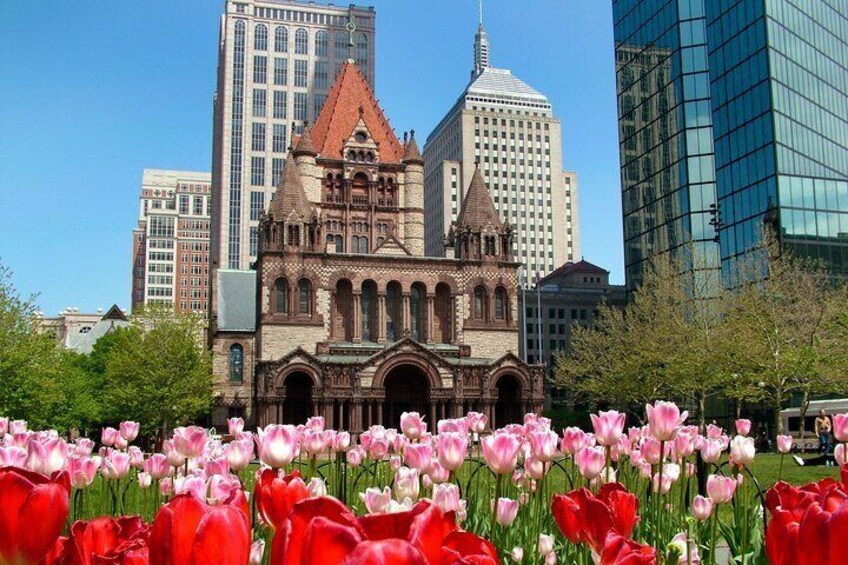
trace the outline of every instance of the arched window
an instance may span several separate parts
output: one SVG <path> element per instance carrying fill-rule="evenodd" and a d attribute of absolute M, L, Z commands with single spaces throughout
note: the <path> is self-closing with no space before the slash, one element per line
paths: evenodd
<path fill-rule="evenodd" d="M 507 320 L 508 303 L 506 291 L 503 287 L 497 287 L 495 291 L 495 319 L 500 320 Z"/>
<path fill-rule="evenodd" d="M 358 253 L 362 254 L 366 254 L 369 252 L 368 245 L 368 237 L 366 236 L 361 236 L 359 239 L 359 248 Z"/>
<path fill-rule="evenodd" d="M 400 338 L 401 328 L 401 292 L 400 283 L 393 281 L 387 285 L 386 294 L 386 336 L 389 341 L 395 341 Z"/>
<path fill-rule="evenodd" d="M 479 285 L 474 288 L 473 315 L 474 318 L 480 320 L 485 320 L 486 318 L 487 290 L 483 285 Z"/>
<path fill-rule="evenodd" d="M 289 295 L 288 281 L 284 278 L 279 278 L 275 281 L 274 290 L 274 312 L 278 314 L 288 314 L 288 293 Z"/>
<path fill-rule="evenodd" d="M 239 344 L 234 344 L 230 347 L 229 354 L 229 379 L 231 383 L 239 383 L 243 382 L 243 347 Z"/>
<path fill-rule="evenodd" d="M 410 336 L 413 340 L 422 341 L 425 339 L 425 327 L 424 304 L 426 293 L 424 286 L 420 283 L 413 283 L 410 298 Z"/>
<path fill-rule="evenodd" d="M 322 30 L 318 30 L 315 35 L 315 56 L 328 56 L 328 45 L 329 41 L 327 32 Z"/>
<path fill-rule="evenodd" d="M 361 309 L 361 336 L 363 341 L 369 342 L 373 342 L 377 341 L 376 328 L 375 303 L 376 295 L 376 283 L 373 281 L 366 281 L 362 283 L 360 303 Z"/>
<path fill-rule="evenodd" d="M 355 35 L 355 58 L 358 64 L 363 67 L 363 73 L 364 73 L 368 58 L 368 37 L 364 32 L 360 32 Z"/>
<path fill-rule="evenodd" d="M 295 54 L 301 54 L 305 55 L 308 54 L 308 32 L 303 28 L 297 28 L 295 35 Z"/>
<path fill-rule="evenodd" d="M 287 233 L 287 245 L 292 246 L 300 246 L 300 225 L 289 225 Z"/>
<path fill-rule="evenodd" d="M 334 307 L 333 335 L 335 340 L 350 342 L 353 337 L 353 307 L 352 284 L 350 280 L 346 279 L 340 279 L 337 284 L 334 299 L 335 309 Z"/>
<path fill-rule="evenodd" d="M 336 235 L 335 238 L 335 249 L 336 253 L 343 253 L 344 251 L 344 240 L 342 235 Z"/>
<path fill-rule="evenodd" d="M 309 314 L 311 311 L 312 294 L 311 287 L 311 283 L 308 279 L 302 278 L 298 283 L 299 307 L 299 314 Z"/>
<path fill-rule="evenodd" d="M 494 256 L 496 247 L 495 242 L 495 236 L 488 235 L 484 237 L 485 245 L 485 255 L 490 256 Z"/>
<path fill-rule="evenodd" d="M 266 51 L 268 42 L 268 30 L 267 26 L 263 24 L 260 24 L 255 27 L 254 36 L 254 49 L 258 51 Z"/>
<path fill-rule="evenodd" d="M 451 306 L 452 304 L 450 287 L 444 283 L 439 283 L 436 287 L 436 293 L 434 303 L 434 322 L 436 334 L 433 341 L 437 341 L 441 343 L 450 343 L 452 339 L 452 319 Z"/>
<path fill-rule="evenodd" d="M 284 53 L 288 51 L 288 31 L 286 27 L 280 26 L 275 29 L 274 51 L 280 53 Z"/>

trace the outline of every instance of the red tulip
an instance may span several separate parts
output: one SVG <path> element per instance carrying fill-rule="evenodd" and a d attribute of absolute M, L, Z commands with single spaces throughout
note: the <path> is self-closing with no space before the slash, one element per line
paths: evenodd
<path fill-rule="evenodd" d="M 20 565 L 41 562 L 54 547 L 68 517 L 70 484 L 68 476 L 65 472 L 54 473 L 51 478 L 14 467 L 2 467 L 0 471 L 0 563 L 7 565 Z"/>
<path fill-rule="evenodd" d="M 789 511 L 779 509 L 772 512 L 772 518 L 766 529 L 765 542 L 766 551 L 769 561 L 773 565 L 795 565 L 800 562 L 799 551 L 799 523 Z"/>
<path fill-rule="evenodd" d="M 640 544 L 615 533 L 611 532 L 607 538 L 600 553 L 600 559 L 598 565 L 655 565 L 657 562 L 656 550 L 652 547 Z"/>
<path fill-rule="evenodd" d="M 486 565 L 499 565 L 500 563 L 495 546 L 490 542 L 470 532 L 454 531 L 447 535 L 443 543 L 442 550 L 441 565 L 457 565 L 461 564 Z"/>
<path fill-rule="evenodd" d="M 101 517 L 88 521 L 77 521 L 72 525 L 69 537 L 60 540 L 55 562 L 64 565 L 100 565 L 104 563 L 129 564 L 148 563 L 147 543 L 150 527 L 144 525 L 139 517 L 123 517 L 116 519 L 109 517 Z"/>
<path fill-rule="evenodd" d="M 254 493 L 257 509 L 264 521 L 275 529 L 279 529 L 288 519 L 294 505 L 301 500 L 309 498 L 310 494 L 307 486 L 296 471 L 283 477 L 274 469 L 264 469 L 254 487 Z"/>
<path fill-rule="evenodd" d="M 227 503 L 214 506 L 208 505 L 190 494 L 177 496 L 159 510 L 154 521 L 150 541 L 150 565 L 189 565 L 205 563 L 214 563 L 222 565 L 243 565 L 249 561 L 251 538 L 249 522 L 244 508 L 240 505 Z"/>
<path fill-rule="evenodd" d="M 578 544 L 586 541 L 596 553 L 600 553 L 611 531 L 626 537 L 630 537 L 638 520 L 638 500 L 635 495 L 628 492 L 618 483 L 609 483 L 604 485 L 596 496 L 585 488 L 574 491 L 565 495 L 555 495 L 552 504 L 552 512 L 561 532 L 573 543 Z"/>

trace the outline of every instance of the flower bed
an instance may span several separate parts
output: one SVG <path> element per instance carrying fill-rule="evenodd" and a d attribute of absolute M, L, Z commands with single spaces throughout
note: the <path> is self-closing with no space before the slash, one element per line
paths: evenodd
<path fill-rule="evenodd" d="M 399 563 L 439 564 L 551 563 L 603 564 L 761 562 L 767 557 L 774 563 L 843 563 L 848 537 L 839 535 L 848 517 L 848 486 L 830 478 L 799 488 L 780 482 L 764 494 L 750 468 L 755 452 L 749 421 L 739 420 L 733 437 L 713 425 L 701 433 L 674 404 L 660 401 L 646 407 L 646 426 L 626 428 L 625 415 L 612 411 L 592 415 L 593 431 L 572 428 L 556 433 L 547 419 L 528 413 L 522 423 L 491 431 L 482 413 L 438 421 L 434 429 L 417 413 L 404 413 L 399 430 L 372 427 L 354 440 L 348 432 L 325 429 L 323 418 L 312 418 L 303 426 L 270 425 L 251 434 L 239 419 L 230 420 L 228 442 L 210 438 L 206 430 L 194 426 L 177 428 L 160 453 L 146 455 L 134 445 L 139 425 L 129 422 L 102 431 L 98 452 L 94 441 L 83 437 L 69 444 L 53 431 L 30 431 L 25 422 L 0 419 L 0 563 L 246 564 Z M 790 450 L 792 441 L 782 437 L 778 443 L 782 454 Z"/>

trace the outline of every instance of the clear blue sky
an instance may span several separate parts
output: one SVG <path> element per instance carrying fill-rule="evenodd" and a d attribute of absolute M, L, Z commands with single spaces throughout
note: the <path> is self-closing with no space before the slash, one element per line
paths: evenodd
<path fill-rule="evenodd" d="M 211 165 L 212 112 L 219 16 L 224 2 L 217 0 L 43 0 L 0 3 L 0 261 L 14 270 L 14 283 L 23 294 L 39 293 L 39 304 L 48 316 L 70 305 L 88 311 L 116 304 L 130 306 L 132 228 L 136 225 L 142 168 L 166 168 L 208 171 Z M 607 0 L 486 0 L 485 18 L 494 66 L 506 68 L 549 97 L 563 125 L 564 167 L 579 172 L 581 245 L 583 257 L 612 271 L 612 281 L 623 282 L 620 198 L 616 122 L 611 3 Z M 374 4 L 377 11 L 376 91 L 397 132 L 414 128 L 422 141 L 456 99 L 469 79 L 477 11 L 475 0 L 359 0 L 360 5 Z"/>

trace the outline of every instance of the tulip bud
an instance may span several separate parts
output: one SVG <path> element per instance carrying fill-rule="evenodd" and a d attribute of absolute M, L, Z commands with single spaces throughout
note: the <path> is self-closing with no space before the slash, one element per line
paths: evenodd
<path fill-rule="evenodd" d="M 524 551 L 522 547 L 518 546 L 518 547 L 513 548 L 510 554 L 511 559 L 516 562 L 519 563 L 523 561 Z"/>
<path fill-rule="evenodd" d="M 793 438 L 788 435 L 777 435 L 777 447 L 779 452 L 783 454 L 788 453 L 791 451 L 793 444 Z"/>
<path fill-rule="evenodd" d="M 251 546 L 250 552 L 249 565 L 261 565 L 263 560 L 264 553 L 265 547 L 265 541 L 261 539 L 257 539 Z"/>
<path fill-rule="evenodd" d="M 545 534 L 540 534 L 538 542 L 538 551 L 541 556 L 546 556 L 550 553 L 554 551 L 554 539 L 552 536 Z"/>
<path fill-rule="evenodd" d="M 735 427 L 738 435 L 744 436 L 748 436 L 750 432 L 751 426 L 751 421 L 747 419 L 737 419 L 735 422 Z"/>
<path fill-rule="evenodd" d="M 692 513 L 695 518 L 700 521 L 706 521 L 712 514 L 713 503 L 712 499 L 704 497 L 700 495 L 696 495 L 692 503 Z"/>
<path fill-rule="evenodd" d="M 503 526 L 510 526 L 516 518 L 519 507 L 519 504 L 517 500 L 506 498 L 498 498 L 495 514 L 497 523 Z"/>
<path fill-rule="evenodd" d="M 398 500 L 402 500 L 408 498 L 413 501 L 417 500 L 419 495 L 419 470 L 401 466 L 396 472 L 394 480 L 394 490 L 395 496 Z"/>
<path fill-rule="evenodd" d="M 137 476 L 138 484 L 141 489 L 146 489 L 150 487 L 152 483 L 152 479 L 151 475 L 145 472 L 140 472 Z"/>

